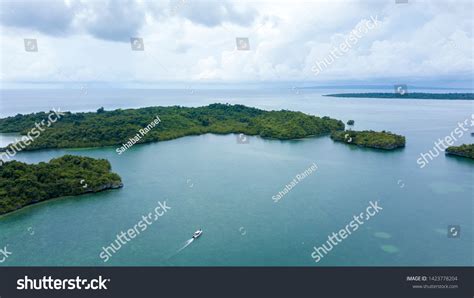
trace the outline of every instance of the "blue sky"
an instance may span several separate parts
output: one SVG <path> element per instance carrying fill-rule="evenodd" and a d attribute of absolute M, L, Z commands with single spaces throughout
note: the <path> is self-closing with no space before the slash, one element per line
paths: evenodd
<path fill-rule="evenodd" d="M 37 83 L 106 82 L 118 85 L 134 83 L 163 84 L 174 82 L 206 83 L 215 82 L 268 82 L 291 81 L 319 84 L 335 82 L 388 83 L 393 82 L 444 82 L 448 85 L 458 82 L 461 86 L 473 86 L 473 4 L 471 0 L 421 1 L 410 0 L 400 5 L 397 0 L 375 1 L 326 0 L 322 1 L 199 1 L 184 0 L 162 1 L 127 0 L 117 1 L 38 0 L 34 1 L 1 1 L 0 29 L 1 33 L 1 81 L 3 87 L 15 83 Z M 348 51 L 331 60 L 331 51 L 345 43 L 353 30 L 364 29 Z M 132 37 L 142 38 L 145 51 L 132 51 L 130 41 Z M 236 37 L 248 38 L 250 50 L 244 51 L 236 49 Z M 36 39 L 38 52 L 26 52 L 24 38 Z M 316 74 L 314 70 L 316 61 L 332 61 Z M 376 26 L 364 30 L 369 20 L 376 20 Z"/>

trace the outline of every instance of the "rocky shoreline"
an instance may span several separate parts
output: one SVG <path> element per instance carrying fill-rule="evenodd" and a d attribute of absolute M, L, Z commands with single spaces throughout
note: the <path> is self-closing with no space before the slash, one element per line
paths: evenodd
<path fill-rule="evenodd" d="M 74 197 L 86 194 L 93 193 L 97 193 L 109 190 L 119 189 L 123 187 L 123 183 L 122 183 L 117 184 L 109 185 L 111 184 L 105 184 L 98 188 L 94 189 L 88 189 L 82 193 L 73 195 L 64 196 L 47 199 L 45 200 L 33 201 L 25 205 L 21 205 L 17 208 L 6 212 L 0 212 L 0 217 L 23 209 L 30 206 L 36 205 L 36 204 L 45 202 L 57 199 L 60 199 L 68 197 Z"/>

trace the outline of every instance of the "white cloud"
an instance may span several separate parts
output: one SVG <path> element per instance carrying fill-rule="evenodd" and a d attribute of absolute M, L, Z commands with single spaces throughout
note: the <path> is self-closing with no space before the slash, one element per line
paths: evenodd
<path fill-rule="evenodd" d="M 306 2 L 284 1 L 235 2 L 225 1 L 198 1 L 179 0 L 155 2 L 143 1 L 77 1 L 71 0 L 51 8 L 38 6 L 22 11 L 23 2 L 1 3 L 6 15 L 2 16 L 1 69 L 3 82 L 28 81 L 108 81 L 115 82 L 140 81 L 154 82 L 167 81 L 247 81 L 300 80 L 319 81 L 345 79 L 363 79 L 399 77 L 420 77 L 433 78 L 437 76 L 464 77 L 472 80 L 473 68 L 473 13 L 471 1 L 415 2 L 396 4 L 392 1 L 385 2 L 327 1 Z M 379 27 L 369 32 L 345 55 L 332 64 L 316 77 L 311 69 L 316 59 L 322 59 L 361 21 L 377 15 L 380 21 Z M 39 49 L 38 53 L 26 53 L 23 48 L 23 38 L 37 38 Z M 145 52 L 132 51 L 128 40 L 135 36 L 144 38 Z M 235 37 L 249 37 L 251 51 L 238 51 L 235 47 Z"/>

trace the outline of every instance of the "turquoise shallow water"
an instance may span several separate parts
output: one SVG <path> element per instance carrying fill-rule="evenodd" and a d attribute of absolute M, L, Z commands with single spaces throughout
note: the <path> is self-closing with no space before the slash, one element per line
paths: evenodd
<path fill-rule="evenodd" d="M 41 98 L 51 97 L 52 101 L 29 102 L 36 94 L 23 91 L 2 93 L 2 106 L 8 106 L 4 115 L 27 111 L 27 107 L 34 106 L 39 110 L 46 110 L 59 105 L 66 110 L 95 110 L 98 106 L 119 107 L 179 104 L 196 106 L 214 102 L 240 103 L 267 109 L 287 108 L 317 115 L 326 115 L 343 120 L 355 119 L 355 129 L 389 130 L 407 136 L 406 149 L 389 152 L 354 147 L 334 142 L 327 136 L 294 141 L 265 140 L 258 137 L 249 137 L 249 144 L 237 144 L 235 135 L 207 135 L 187 137 L 165 142 L 135 146 L 120 156 L 111 148 L 72 150 L 50 150 L 17 154 L 18 159 L 29 163 L 43 161 L 68 153 L 108 159 L 125 184 L 123 189 L 78 197 L 58 199 L 32 206 L 0 218 L 0 247 L 7 245 L 12 254 L 1 266 L 26 265 L 104 265 L 99 256 L 102 248 L 115 240 L 115 235 L 132 227 L 146 214 L 153 211 L 158 201 L 165 201 L 172 209 L 136 238 L 122 247 L 105 265 L 217 266 L 226 265 L 313 266 L 312 247 L 322 245 L 330 234 L 342 228 L 373 201 L 378 200 L 383 210 L 331 251 L 317 266 L 364 266 L 403 265 L 424 266 L 473 265 L 473 162 L 466 159 L 439 156 L 422 170 L 415 161 L 421 153 L 433 148 L 434 141 L 450 133 L 459 122 L 472 117 L 472 102 L 461 101 L 342 99 L 321 97 L 322 91 L 293 92 L 250 90 L 242 92 L 224 90 L 196 92 L 193 96 L 186 95 L 187 100 L 179 101 L 180 92 L 148 90 L 132 93 L 138 101 L 130 103 L 131 92 L 121 95 L 114 91 L 101 103 L 93 94 L 78 103 L 70 93 L 63 91 L 43 91 L 36 95 Z M 271 198 L 297 175 L 315 162 L 319 168 L 276 203 Z M 177 253 L 197 228 L 204 228 L 203 236 Z M 447 238 L 447 225 L 461 225 L 460 239 Z M 467 132 L 456 144 L 472 143 L 472 138 Z"/>

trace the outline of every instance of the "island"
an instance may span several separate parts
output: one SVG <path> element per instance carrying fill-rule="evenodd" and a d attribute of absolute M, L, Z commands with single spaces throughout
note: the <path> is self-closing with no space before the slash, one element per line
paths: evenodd
<path fill-rule="evenodd" d="M 160 107 L 150 107 L 135 109 L 119 109 L 111 111 L 107 111 L 101 108 L 94 112 L 84 112 L 78 113 L 64 112 L 58 121 L 45 128 L 22 149 L 23 151 L 43 149 L 66 148 L 97 147 L 122 145 L 142 131 L 155 119 L 159 119 L 151 129 L 147 129 L 134 143 L 145 143 L 175 139 L 180 137 L 210 133 L 219 134 L 239 133 L 283 140 L 296 139 L 327 134 L 335 131 L 344 129 L 344 123 L 339 120 L 309 115 L 300 112 L 284 110 L 276 111 L 267 111 L 242 105 L 218 104 L 213 104 L 203 107 L 184 107 L 180 106 Z M 29 132 L 39 123 L 47 118 L 49 113 L 41 112 L 24 115 L 20 114 L 11 117 L 0 119 L 0 132 L 19 133 L 26 139 Z M 15 144 L 11 144 L 0 151 L 14 150 Z"/>
<path fill-rule="evenodd" d="M 389 132 L 384 131 L 380 132 L 372 131 L 357 131 L 348 130 L 344 131 L 336 131 L 331 134 L 331 139 L 337 142 L 343 142 L 352 145 L 356 145 L 360 146 L 386 150 L 391 150 L 405 146 L 405 137 Z"/>
<path fill-rule="evenodd" d="M 349 120 L 346 122 L 348 123 L 346 124 L 351 126 L 355 124 L 355 121 L 353 120 Z"/>
<path fill-rule="evenodd" d="M 451 146 L 446 149 L 445 152 L 446 155 L 452 155 L 464 157 L 472 159 L 474 159 L 474 144 L 462 144 L 464 145 L 456 146 Z"/>
<path fill-rule="evenodd" d="M 95 159 L 87 157 L 67 155 L 53 159 L 47 163 L 43 162 L 36 164 L 27 164 L 22 162 L 14 161 L 7 162 L 0 166 L 0 215 L 17 210 L 28 205 L 55 198 L 78 195 L 86 193 L 96 192 L 123 187 L 121 177 L 115 173 L 111 172 L 111 166 L 108 160 L 100 159 Z"/>
<path fill-rule="evenodd" d="M 377 98 L 400 99 L 423 99 L 446 100 L 474 100 L 474 93 L 433 93 L 411 92 L 407 92 L 403 94 L 397 93 L 396 92 L 390 93 L 378 93 L 375 92 L 371 93 L 350 93 L 328 94 L 323 96 L 334 97 L 361 98 Z"/>

